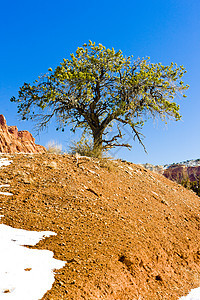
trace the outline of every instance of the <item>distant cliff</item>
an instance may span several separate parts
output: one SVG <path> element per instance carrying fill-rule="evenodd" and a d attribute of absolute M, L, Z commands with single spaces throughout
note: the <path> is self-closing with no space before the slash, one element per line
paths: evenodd
<path fill-rule="evenodd" d="M 152 171 L 162 174 L 167 178 L 177 182 L 180 183 L 184 180 L 188 179 L 192 182 L 197 181 L 200 179 L 200 159 L 195 159 L 197 160 L 192 159 L 194 160 L 188 160 L 183 162 L 171 164 L 163 166 L 159 165 L 143 164 L 143 167 Z"/>
<path fill-rule="evenodd" d="M 193 166 L 193 167 L 182 165 L 173 165 L 175 166 L 171 166 L 164 170 L 163 175 L 168 178 L 172 180 L 176 181 L 180 184 L 182 180 L 184 180 L 188 179 L 193 182 L 194 181 L 198 181 L 200 178 L 200 166 Z"/>
<path fill-rule="evenodd" d="M 18 153 L 41 153 L 46 152 L 46 151 L 45 147 L 38 145 L 35 144 L 35 140 L 29 131 L 18 131 L 18 128 L 15 126 L 7 126 L 5 117 L 2 115 L 0 115 L 0 153 L 11 153 L 9 154 Z"/>

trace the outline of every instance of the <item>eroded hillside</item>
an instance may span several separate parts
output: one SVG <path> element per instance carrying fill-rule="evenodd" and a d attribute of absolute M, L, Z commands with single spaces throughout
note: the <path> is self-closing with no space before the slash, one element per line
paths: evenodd
<path fill-rule="evenodd" d="M 13 196 L 0 195 L 0 204 L 3 223 L 18 228 L 33 230 L 50 230 L 56 232 L 58 236 L 53 236 L 39 242 L 36 248 L 54 251 L 56 259 L 67 261 L 65 267 L 56 272 L 56 279 L 52 289 L 42 299 L 55 300 L 59 299 L 90 300 L 103 299 L 107 300 L 176 299 L 188 293 L 190 289 L 200 286 L 200 206 L 199 198 L 192 192 L 158 174 L 149 171 L 133 164 L 119 161 L 111 162 L 102 161 L 85 157 L 76 158 L 75 156 L 42 154 L 27 155 L 18 154 L 7 156 L 14 161 L 10 166 L 2 167 L 0 171 L 0 184 L 10 184 L 10 188 L 5 186 L 4 190 L 13 193 Z"/>

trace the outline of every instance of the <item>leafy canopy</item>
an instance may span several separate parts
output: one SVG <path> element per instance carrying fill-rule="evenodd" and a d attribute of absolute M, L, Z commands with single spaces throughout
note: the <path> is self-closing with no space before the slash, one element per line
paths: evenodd
<path fill-rule="evenodd" d="M 58 123 L 58 128 L 64 129 L 67 124 L 72 125 L 73 132 L 78 128 L 82 128 L 93 137 L 93 147 L 101 150 L 111 148 L 117 146 L 122 146 L 131 147 L 127 144 L 120 143 L 122 136 L 121 130 L 122 126 L 129 126 L 133 132 L 133 138 L 137 137 L 140 143 L 144 146 L 141 139 L 141 129 L 145 121 L 149 118 L 159 117 L 165 122 L 170 118 L 177 121 L 181 119 L 179 111 L 179 105 L 174 102 L 175 97 L 179 95 L 186 97 L 182 92 L 188 88 L 181 79 L 186 71 L 183 66 L 178 67 L 177 64 L 172 63 L 168 66 L 165 66 L 160 63 L 151 63 L 149 58 L 145 58 L 133 60 L 133 56 L 125 57 L 120 50 L 116 52 L 114 49 L 106 49 L 103 45 L 90 42 L 76 49 L 76 53 L 71 55 L 71 59 L 63 59 L 63 61 L 54 71 L 50 68 L 48 73 L 40 77 L 31 85 L 26 83 L 20 88 L 18 98 L 12 97 L 11 101 L 18 102 L 18 111 L 21 115 L 22 119 L 36 119 L 39 130 L 47 126 L 52 117 L 55 116 Z M 110 140 L 106 139 L 108 132 L 115 122 L 118 129 L 118 133 L 112 136 Z"/>

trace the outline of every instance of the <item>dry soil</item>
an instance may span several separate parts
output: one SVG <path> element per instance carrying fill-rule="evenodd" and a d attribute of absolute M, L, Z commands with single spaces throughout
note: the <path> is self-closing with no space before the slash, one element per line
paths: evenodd
<path fill-rule="evenodd" d="M 48 230 L 58 233 L 39 242 L 34 248 L 52 250 L 56 259 L 67 261 L 65 267 L 59 270 L 55 270 L 55 281 L 51 290 L 44 295 L 43 300 L 59 300 L 63 299 L 84 300 L 138 300 L 177 299 L 200 285 L 200 198 L 190 191 L 160 175 L 128 162 L 102 160 L 65 155 L 45 154 L 24 155 L 26 154 L 8 155 L 0 155 L 14 160 L 10 166 L 0 168 L 0 184 L 10 184 L 9 188 L 0 189 L 13 193 L 13 196 L 0 195 L 0 204 L 1 212 L 4 216 L 0 222 L 14 227 L 39 231 Z"/>

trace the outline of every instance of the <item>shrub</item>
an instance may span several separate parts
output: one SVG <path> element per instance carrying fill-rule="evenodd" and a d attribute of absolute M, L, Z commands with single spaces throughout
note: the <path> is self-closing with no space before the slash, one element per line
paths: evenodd
<path fill-rule="evenodd" d="M 53 154 L 62 154 L 62 146 L 61 144 L 57 144 L 57 142 L 53 141 L 49 141 L 46 148 L 47 148 L 47 152 Z"/>
<path fill-rule="evenodd" d="M 70 150 L 69 153 L 72 154 L 78 154 L 82 156 L 86 156 L 90 157 L 101 158 L 102 156 L 102 149 L 95 149 L 94 151 L 93 144 L 93 140 L 86 138 L 83 134 L 81 138 L 79 141 L 72 141 L 71 145 L 69 146 Z"/>
<path fill-rule="evenodd" d="M 185 178 L 187 179 L 183 179 L 181 182 L 181 183 L 185 188 L 193 190 L 199 197 L 200 195 L 200 178 L 197 179 L 197 181 L 190 181 L 189 178 Z"/>

